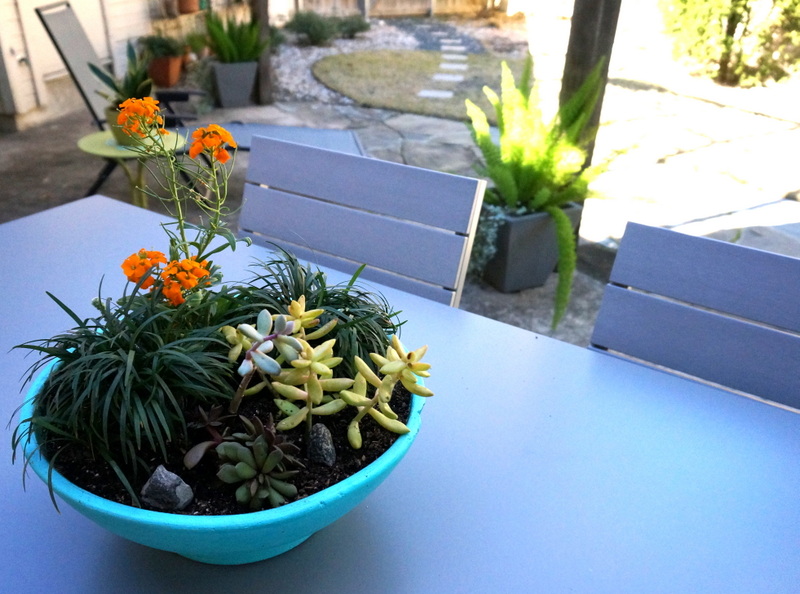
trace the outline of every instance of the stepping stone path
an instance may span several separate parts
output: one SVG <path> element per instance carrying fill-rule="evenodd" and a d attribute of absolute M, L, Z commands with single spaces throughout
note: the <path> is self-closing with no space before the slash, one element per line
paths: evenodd
<path fill-rule="evenodd" d="M 417 97 L 437 99 L 449 99 L 453 97 L 454 93 L 451 89 L 457 84 L 463 81 L 468 70 L 467 53 L 481 53 L 485 51 L 482 45 L 475 39 L 460 32 L 455 28 L 447 24 L 433 22 L 422 25 L 416 22 L 408 26 L 408 31 L 412 33 L 420 44 L 418 49 L 438 51 L 442 51 L 442 61 L 440 65 L 440 71 L 432 76 L 432 88 L 421 90 L 417 93 Z M 405 29 L 406 22 L 395 23 L 400 29 Z"/>

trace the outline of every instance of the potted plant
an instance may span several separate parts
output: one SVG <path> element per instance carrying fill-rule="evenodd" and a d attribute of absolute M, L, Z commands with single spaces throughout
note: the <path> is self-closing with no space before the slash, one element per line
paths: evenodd
<path fill-rule="evenodd" d="M 122 78 L 117 78 L 108 71 L 92 63 L 88 65 L 93 74 L 108 88 L 108 92 L 100 94 L 110 102 L 105 112 L 106 121 L 117 143 L 123 145 L 133 145 L 133 139 L 117 124 L 118 108 L 125 100 L 132 98 L 140 99 L 150 95 L 152 91 L 152 83 L 147 70 L 147 61 L 141 53 L 137 52 L 132 42 L 127 43 L 127 63 L 126 70 Z"/>
<path fill-rule="evenodd" d="M 177 84 L 179 80 L 183 63 L 183 58 L 186 52 L 185 45 L 177 39 L 171 37 L 159 35 L 151 35 L 140 38 L 139 42 L 143 50 L 145 59 L 148 63 L 147 71 L 150 78 L 157 87 L 169 88 Z"/>
<path fill-rule="evenodd" d="M 213 13 L 207 13 L 206 18 L 206 27 L 208 35 L 209 46 L 216 59 L 213 65 L 213 70 L 219 103 L 223 107 L 241 107 L 250 103 L 256 79 L 259 58 L 269 45 L 269 41 L 261 40 L 259 23 L 252 21 L 239 23 L 234 18 L 230 18 L 225 22 Z"/>
<path fill-rule="evenodd" d="M 193 54 L 192 59 L 197 60 L 208 57 L 210 51 L 208 45 L 208 37 L 206 33 L 197 31 L 193 31 L 186 35 L 186 42 L 190 49 L 191 54 Z"/>
<path fill-rule="evenodd" d="M 343 285 L 329 285 L 323 273 L 300 264 L 289 253 L 255 264 L 253 279 L 224 285 L 214 257 L 240 243 L 224 226 L 228 147 L 236 145 L 226 130 L 214 124 L 194 132 L 186 160 L 179 160 L 169 149 L 156 103 L 150 98 L 124 101 L 119 119 L 125 130 L 139 141 L 134 150 L 157 155 L 175 222 L 164 225 L 168 248 L 163 252 L 141 249 L 123 260 L 122 271 L 128 283 L 116 298 L 100 297 L 94 301 L 98 314 L 84 321 L 54 297 L 76 326 L 54 337 L 18 345 L 43 355 L 30 369 L 31 385 L 12 438 L 15 453 L 48 484 L 55 504 L 56 494 L 93 521 L 133 541 L 210 563 L 237 564 L 260 560 L 288 550 L 353 508 L 388 475 L 410 446 L 419 428 L 422 397 L 433 394 L 419 379 L 428 376 L 429 365 L 421 361 L 425 348 L 407 351 L 396 335 L 401 322 L 381 296 L 361 290 L 354 279 Z M 188 207 L 200 209 L 205 225 L 190 225 L 184 217 Z M 194 183 L 183 183 L 181 173 L 191 174 Z M 208 196 L 197 193 L 197 186 L 210 189 Z"/>
<path fill-rule="evenodd" d="M 538 105 L 532 80 L 532 56 L 528 57 L 518 85 L 506 62 L 502 64 L 501 96 L 486 86 L 483 90 L 495 111 L 498 124 L 499 142 L 495 143 L 485 112 L 470 100 L 466 101 L 472 135 L 483 156 L 484 164 L 478 171 L 494 184 L 487 189 L 472 256 L 472 269 L 500 291 L 511 292 L 542 285 L 557 264 L 559 276 L 553 320 L 555 328 L 567 308 L 576 262 L 576 246 L 575 229 L 580 217 L 581 204 L 589 194 L 589 182 L 602 170 L 601 166 L 585 168 L 587 154 L 584 147 L 584 131 L 598 99 L 602 80 L 599 63 L 576 93 L 562 105 L 552 123 L 545 122 Z"/>
<path fill-rule="evenodd" d="M 200 9 L 200 0 L 178 0 L 178 12 L 181 14 L 192 14 L 198 12 Z"/>

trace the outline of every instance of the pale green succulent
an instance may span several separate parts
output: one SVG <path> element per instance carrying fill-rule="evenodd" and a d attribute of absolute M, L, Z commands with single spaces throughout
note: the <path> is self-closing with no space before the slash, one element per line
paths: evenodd
<path fill-rule="evenodd" d="M 362 446 L 362 438 L 360 430 L 360 422 L 367 414 L 385 429 L 400 434 L 407 433 L 410 429 L 398 419 L 398 415 L 390 408 L 390 402 L 395 386 L 399 382 L 412 394 L 427 397 L 434 395 L 432 391 L 418 383 L 417 377 L 429 377 L 430 364 L 422 363 L 421 360 L 427 350 L 427 346 L 408 352 L 395 334 L 384 356 L 373 353 L 369 356 L 379 367 L 379 372 L 384 378 L 379 377 L 361 358 L 355 358 L 358 371 L 352 390 L 343 390 L 340 394 L 340 399 L 357 408 L 359 412 L 348 426 L 348 441 L 353 448 L 358 449 Z M 366 395 L 370 385 L 376 390 L 371 398 Z"/>
<path fill-rule="evenodd" d="M 248 506 L 252 509 L 262 509 L 266 507 L 278 507 L 297 494 L 297 488 L 287 480 L 298 472 L 287 468 L 291 464 L 299 465 L 294 456 L 298 448 L 277 434 L 271 420 L 265 427 L 257 418 L 249 420 L 242 417 L 241 421 L 245 426 L 247 432 L 234 434 L 229 441 L 222 442 L 216 448 L 220 463 L 220 467 L 216 477 L 228 484 L 240 484 L 236 491 L 236 499 L 240 504 Z"/>
<path fill-rule="evenodd" d="M 249 385 L 252 378 L 257 372 L 262 376 L 280 374 L 282 361 L 290 362 L 298 358 L 303 348 L 303 344 L 293 336 L 296 324 L 286 316 L 280 315 L 274 317 L 265 309 L 259 313 L 255 327 L 249 324 L 240 324 L 235 328 L 227 326 L 220 329 L 226 340 L 231 346 L 228 356 L 229 361 L 236 362 L 244 352 L 244 358 L 237 372 L 243 379 L 229 406 L 230 413 L 236 413 L 244 396 L 257 392 L 268 385 L 268 380 L 263 380 L 254 386 Z M 274 350 L 278 351 L 277 359 L 269 355 Z M 303 329 L 297 324 L 298 331 Z"/>

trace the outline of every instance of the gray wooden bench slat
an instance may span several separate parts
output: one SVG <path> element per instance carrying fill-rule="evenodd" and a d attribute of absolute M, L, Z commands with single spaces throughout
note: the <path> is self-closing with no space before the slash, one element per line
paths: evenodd
<path fill-rule="evenodd" d="M 800 260 L 794 258 L 704 237 L 695 237 L 665 229 L 629 223 L 612 270 L 611 283 L 628 286 L 780 327 L 800 332 L 800 299 L 794 297 L 800 294 Z"/>
<path fill-rule="evenodd" d="M 362 264 L 368 265 L 360 277 L 456 306 L 459 302 L 485 187 L 484 181 L 262 137 L 254 137 L 239 224 L 240 233 L 262 244 L 275 243 L 314 263 L 352 273 Z"/>
<path fill-rule="evenodd" d="M 800 408 L 800 384 L 797 369 L 800 358 L 800 337 L 683 304 L 609 285 L 604 295 L 601 308 L 604 313 L 598 318 L 592 339 L 593 343 L 621 353 L 751 394 Z"/>
<path fill-rule="evenodd" d="M 391 287 L 421 296 L 434 301 L 448 305 L 452 304 L 454 292 L 441 286 L 423 283 L 382 269 L 371 267 L 366 269 L 359 275 L 359 284 L 364 285 L 363 281 L 369 281 Z M 273 239 L 263 235 L 245 232 L 240 235 L 250 237 L 255 244 L 262 245 L 269 248 L 275 245 L 279 245 L 296 256 L 301 261 L 313 262 L 317 266 L 330 268 L 350 274 L 354 274 L 363 263 L 349 260 L 334 255 L 312 250 L 307 247 L 284 240 Z"/>
<path fill-rule="evenodd" d="M 454 290 L 459 279 L 457 267 L 425 266 L 427 259 L 457 262 L 462 258 L 467 242 L 467 237 L 441 230 L 309 198 L 249 184 L 245 190 L 245 198 L 253 210 L 249 213 L 248 222 L 253 229 L 267 229 L 262 235 L 268 240 L 280 244 L 285 241 L 362 263 Z M 402 238 L 391 242 L 391 237 Z"/>
<path fill-rule="evenodd" d="M 681 372 L 737 390 L 800 408 L 800 375 L 796 372 L 800 357 L 800 316 L 796 296 L 800 287 L 800 260 L 707 238 L 695 237 L 664 229 L 629 223 L 620 246 L 600 308 L 590 346 L 624 358 L 631 358 Z"/>
<path fill-rule="evenodd" d="M 482 199 L 484 182 L 475 179 L 438 172 L 365 157 L 355 161 L 351 155 L 333 151 L 317 150 L 309 151 L 308 146 L 289 142 L 275 142 L 263 137 L 254 137 L 251 150 L 258 153 L 258 159 L 251 157 L 246 182 L 264 185 L 302 195 L 433 226 L 463 234 L 471 234 L 476 210 L 475 199 L 479 192 Z"/>

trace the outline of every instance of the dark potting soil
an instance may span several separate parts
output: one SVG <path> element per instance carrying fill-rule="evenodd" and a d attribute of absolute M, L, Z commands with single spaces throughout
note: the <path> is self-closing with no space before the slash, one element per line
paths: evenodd
<path fill-rule="evenodd" d="M 364 445 L 357 451 L 350 446 L 346 436 L 347 426 L 356 412 L 346 410 L 334 416 L 317 416 L 314 421 L 326 424 L 332 435 L 337 457 L 334 467 L 310 462 L 305 455 L 304 429 L 298 428 L 284 433 L 301 451 L 297 458 L 304 466 L 291 480 L 298 490 L 297 500 L 313 494 L 341 481 L 354 474 L 375 460 L 391 446 L 398 436 L 382 428 L 368 415 L 359 423 Z M 187 508 L 176 513 L 194 515 L 222 515 L 246 513 L 256 511 L 237 503 L 234 496 L 237 485 L 228 485 L 219 480 L 216 475 L 218 468 L 216 455 L 212 450 L 193 470 L 186 470 L 182 461 L 185 450 L 176 451 L 166 460 L 154 455 L 151 460 L 152 469 L 162 464 L 170 471 L 180 476 L 193 490 L 194 498 Z M 93 459 L 88 452 L 70 448 L 59 455 L 56 466 L 57 470 L 74 484 L 101 497 L 127 505 L 131 505 L 131 497 L 110 467 L 101 459 Z M 270 397 L 249 397 L 243 401 L 238 413 L 248 418 L 256 416 L 265 420 L 271 414 L 276 417 L 276 409 Z M 401 421 L 406 422 L 409 416 L 411 396 L 399 383 L 390 403 Z M 189 446 L 209 439 L 209 434 L 204 430 L 192 430 Z M 138 495 L 149 476 L 141 475 L 133 486 Z"/>

